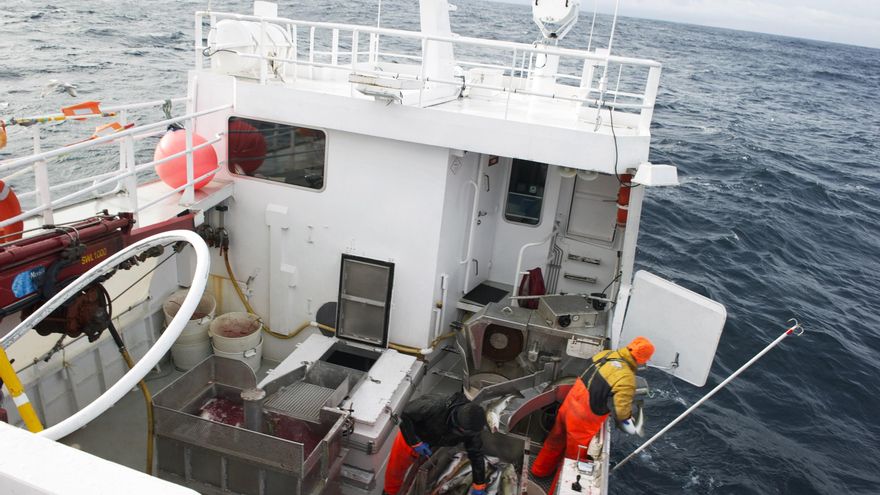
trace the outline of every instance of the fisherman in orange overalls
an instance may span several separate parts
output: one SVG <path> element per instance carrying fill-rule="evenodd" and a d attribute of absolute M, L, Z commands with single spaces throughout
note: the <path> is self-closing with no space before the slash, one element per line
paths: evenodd
<path fill-rule="evenodd" d="M 431 457 L 433 449 L 463 444 L 471 463 L 473 483 L 467 494 L 472 495 L 486 495 L 487 485 L 486 471 L 481 433 L 487 424 L 485 411 L 480 405 L 470 402 L 462 392 L 457 392 L 448 397 L 431 394 L 423 396 L 408 403 L 399 416 L 400 430 L 393 444 L 385 474 L 384 495 L 398 495 L 409 469 L 417 463 L 418 459 Z"/>
<path fill-rule="evenodd" d="M 654 346 L 647 338 L 637 337 L 624 348 L 602 351 L 593 356 L 591 365 L 576 381 L 558 411 L 555 422 L 531 468 L 532 474 L 539 478 L 556 474 L 549 493 L 554 493 L 563 457 L 577 460 L 579 446 L 587 447 L 611 412 L 623 430 L 630 434 L 637 433 L 632 417 L 632 403 L 636 388 L 636 368 L 647 363 L 654 351 Z"/>

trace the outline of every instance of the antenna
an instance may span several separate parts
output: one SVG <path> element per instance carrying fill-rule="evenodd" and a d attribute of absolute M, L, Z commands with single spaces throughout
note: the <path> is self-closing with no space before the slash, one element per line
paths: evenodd
<path fill-rule="evenodd" d="M 558 40 L 562 38 L 571 30 L 578 20 L 580 0 L 535 0 L 533 6 L 533 17 L 534 21 L 538 26 L 546 40 Z"/>

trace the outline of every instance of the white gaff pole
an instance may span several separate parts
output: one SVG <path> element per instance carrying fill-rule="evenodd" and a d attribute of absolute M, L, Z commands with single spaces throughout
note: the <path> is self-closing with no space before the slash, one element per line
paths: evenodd
<path fill-rule="evenodd" d="M 660 431 L 639 447 L 610 470 L 613 472 L 625 464 L 635 456 L 645 449 L 674 426 L 687 416 L 751 365 L 787 337 L 791 335 L 800 335 L 804 332 L 802 326 L 795 320 L 788 320 L 795 323 L 781 335 L 717 386 L 709 393 L 699 400 Z"/>

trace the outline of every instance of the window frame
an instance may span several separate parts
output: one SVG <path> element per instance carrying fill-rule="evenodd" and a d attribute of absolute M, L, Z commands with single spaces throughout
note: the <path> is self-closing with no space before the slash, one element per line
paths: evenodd
<path fill-rule="evenodd" d="M 512 225 L 530 228 L 539 228 L 543 223 L 544 206 L 547 192 L 547 185 L 550 174 L 551 167 L 548 163 L 537 162 L 532 160 L 518 159 L 510 157 L 510 164 L 507 171 L 505 184 L 504 199 L 504 207 L 502 213 L 503 220 Z M 544 192 L 541 197 L 541 208 L 538 217 L 538 222 L 534 224 L 516 221 L 509 219 L 507 210 L 510 196 L 510 187 L 513 176 L 513 172 L 514 164 L 517 160 L 534 163 L 547 167 L 545 174 L 543 188 Z"/>
<path fill-rule="evenodd" d="M 314 127 L 259 117 L 255 117 L 241 114 L 229 114 L 226 119 L 226 127 L 224 131 L 226 134 L 226 160 L 225 169 L 233 179 L 254 180 L 260 182 L 283 186 L 291 187 L 297 189 L 319 193 L 325 191 L 327 187 L 327 183 L 329 158 L 329 144 L 330 138 L 326 128 L 318 127 Z M 234 118 L 238 118 L 288 126 L 296 128 L 302 128 L 310 130 L 319 131 L 324 134 L 324 168 L 322 188 L 318 189 L 305 186 L 247 175 L 234 172 L 229 168 L 229 121 Z"/>

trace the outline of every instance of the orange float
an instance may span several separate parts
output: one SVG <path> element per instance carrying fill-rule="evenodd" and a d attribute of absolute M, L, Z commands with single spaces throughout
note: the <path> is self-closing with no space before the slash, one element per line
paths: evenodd
<path fill-rule="evenodd" d="M 265 138 L 257 128 L 245 121 L 238 119 L 231 119 L 228 126 L 228 134 L 229 138 L 228 151 L 229 170 L 236 173 L 251 175 L 261 166 L 267 153 L 267 144 Z"/>
<path fill-rule="evenodd" d="M 22 213 L 20 203 L 12 188 L 0 180 L 0 221 L 4 221 L 10 218 L 17 216 Z M 22 233 L 24 226 L 23 221 L 19 221 L 1 228 L 0 229 L 0 243 L 4 243 L 18 240 L 22 238 Z"/>
<path fill-rule="evenodd" d="M 155 170 L 160 179 L 167 185 L 175 189 L 184 185 L 187 181 L 186 154 L 156 165 Z M 166 133 L 157 145 L 154 155 L 156 161 L 186 150 L 186 130 L 179 129 Z M 205 146 L 193 152 L 193 178 L 198 178 L 218 168 L 218 159 L 213 146 Z M 192 133 L 192 145 L 195 147 L 208 141 L 198 134 Z M 213 174 L 195 183 L 194 188 L 198 190 L 212 180 Z"/>

